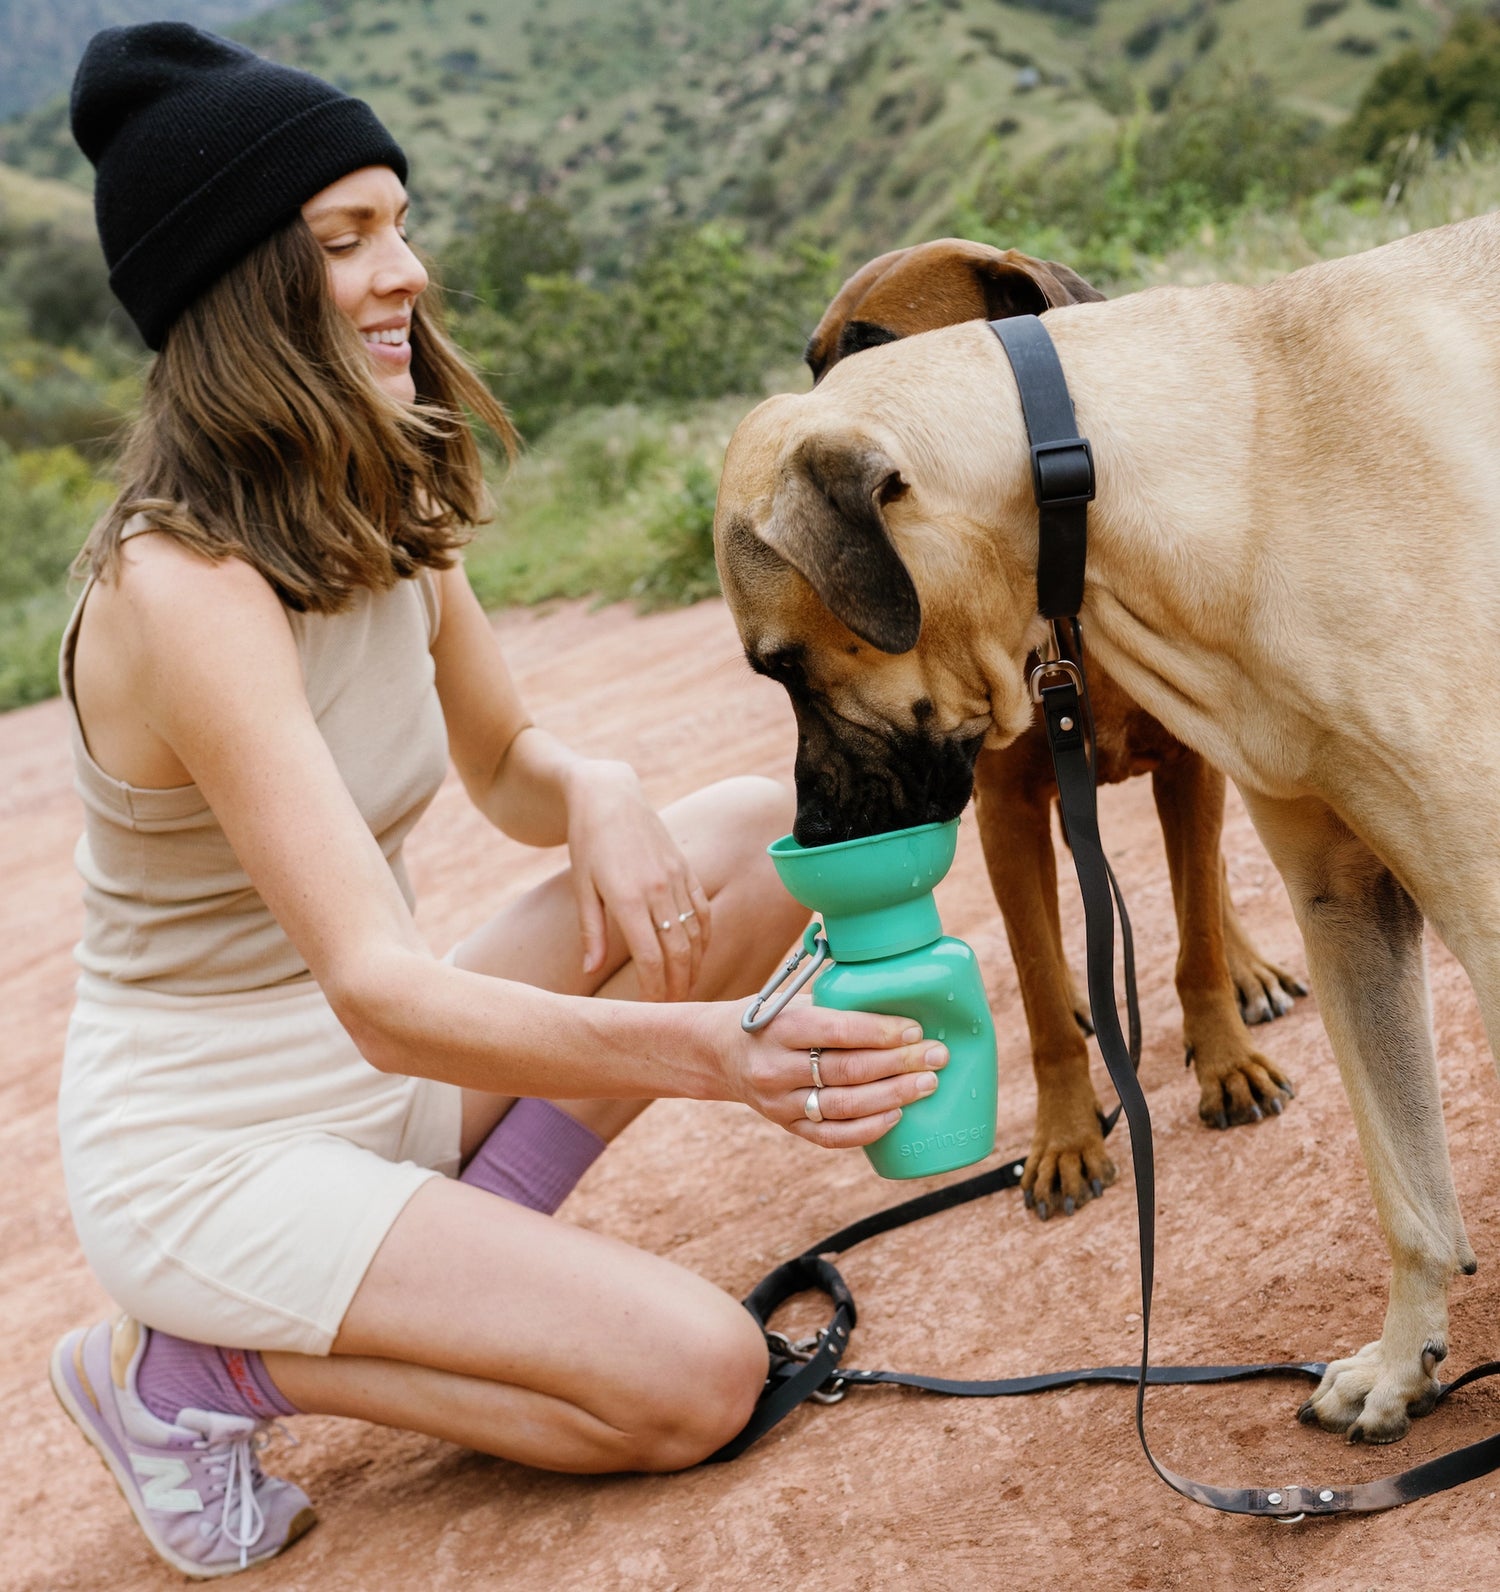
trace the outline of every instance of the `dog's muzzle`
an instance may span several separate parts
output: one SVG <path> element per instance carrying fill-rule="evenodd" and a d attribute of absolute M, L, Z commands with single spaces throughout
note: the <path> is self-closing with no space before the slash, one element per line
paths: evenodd
<path fill-rule="evenodd" d="M 801 846 L 824 845 L 932 822 L 945 822 L 961 813 L 972 794 L 975 761 L 984 741 L 983 734 L 949 740 L 916 731 L 872 730 L 841 718 L 816 703 L 794 702 L 799 731 L 796 769 L 797 811 L 793 834 Z"/>

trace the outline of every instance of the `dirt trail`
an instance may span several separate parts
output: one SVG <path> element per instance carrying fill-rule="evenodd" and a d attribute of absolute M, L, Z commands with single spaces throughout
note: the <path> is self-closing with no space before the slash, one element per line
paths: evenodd
<path fill-rule="evenodd" d="M 950 1401 L 875 1389 L 799 1414 L 736 1464 L 673 1477 L 574 1479 L 531 1472 L 424 1439 L 321 1418 L 295 1422 L 302 1446 L 274 1457 L 318 1502 L 320 1528 L 246 1585 L 262 1589 L 589 1589 L 1069 1587 L 1335 1589 L 1500 1586 L 1494 1551 L 1496 1485 L 1482 1483 L 1387 1516 L 1287 1527 L 1215 1516 L 1165 1490 L 1138 1451 L 1127 1390 L 1104 1387 L 999 1403 Z M 1103 794 L 1103 831 L 1136 922 L 1146 1035 L 1142 1072 L 1156 1125 L 1160 1214 L 1156 1358 L 1185 1361 L 1324 1358 L 1378 1336 L 1386 1267 L 1343 1095 L 1312 1000 L 1259 1036 L 1299 1089 L 1284 1117 L 1220 1135 L 1198 1126 L 1171 979 L 1176 933 L 1149 786 L 1141 779 Z M 0 719 L 0 995 L 7 1034 L 0 1074 L 0 1589 L 152 1589 L 182 1584 L 144 1548 L 104 1472 L 53 1405 L 43 1368 L 54 1337 L 106 1309 L 72 1238 L 51 1120 L 80 913 L 70 853 L 79 827 L 60 705 L 52 702 Z M 1038 1225 L 1009 1194 L 871 1243 L 844 1266 L 862 1308 L 851 1360 L 971 1377 L 1131 1359 L 1138 1334 L 1134 1207 L 1123 1144 L 1121 1183 L 1075 1218 Z M 583 749 L 630 758 L 660 801 L 733 771 L 789 775 L 794 733 L 784 695 L 744 670 L 726 612 L 718 603 L 647 619 L 577 606 L 501 618 L 502 637 L 536 716 Z M 585 1179 L 563 1214 L 684 1262 L 737 1293 L 810 1240 L 898 1195 L 855 1154 L 820 1153 L 734 1107 L 670 1102 L 651 1109 Z M 1160 1390 L 1148 1400 L 1148 1422 L 1164 1462 L 1205 1479 L 1240 1484 L 1366 1479 L 1500 1428 L 1500 1392 L 1465 1391 L 1391 1451 L 1356 1450 L 1293 1422 L 1302 1384 L 1267 1383 L 1222 1390 Z M 1491 1147 L 1500 1101 L 1472 995 L 1457 964 L 1433 946 L 1434 1014 L 1458 1185 L 1481 1270 L 1454 1288 L 1454 1369 L 1496 1353 L 1500 1203 Z M 409 846 L 423 926 L 436 947 L 557 862 L 488 831 L 451 778 Z M 970 823 L 940 896 L 946 928 L 971 940 L 987 972 L 1000 1036 L 1002 1148 L 1024 1148 L 1034 1099 L 1020 999 Z M 1232 799 L 1225 841 L 1235 898 L 1261 948 L 1299 969 L 1302 949 L 1279 881 Z M 1074 965 L 1081 965 L 1081 923 L 1070 885 L 1063 916 Z"/>

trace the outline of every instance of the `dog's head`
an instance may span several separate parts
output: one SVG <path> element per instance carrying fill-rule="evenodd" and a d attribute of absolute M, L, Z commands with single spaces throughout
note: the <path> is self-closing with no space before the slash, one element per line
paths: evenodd
<path fill-rule="evenodd" d="M 720 487 L 714 534 L 721 579 L 752 667 L 783 683 L 798 720 L 796 836 L 803 844 L 820 844 L 956 816 L 968 801 L 978 749 L 1014 739 L 1032 718 L 1021 663 L 1043 634 L 1035 597 L 1035 515 L 1024 423 L 1003 350 L 982 324 L 970 323 L 876 349 L 835 369 L 809 393 L 769 398 L 741 423 L 730 442 Z M 997 536 L 996 515 L 1014 530 Z"/>
<path fill-rule="evenodd" d="M 785 685 L 798 721 L 796 837 L 805 845 L 821 844 L 957 816 L 968 802 L 978 750 L 1014 739 L 1032 719 L 1022 664 L 1044 631 L 1035 611 L 1035 518 L 1024 424 L 1004 353 L 982 325 L 957 325 L 1102 297 L 1067 268 L 958 240 L 943 240 L 879 257 L 845 283 L 807 346 L 815 391 L 768 400 L 738 427 L 726 458 L 714 533 L 721 578 L 752 667 Z M 991 513 L 1015 522 L 1017 537 L 993 535 Z M 886 346 L 923 331 L 934 333 L 900 349 Z"/>
<path fill-rule="evenodd" d="M 1023 314 L 1039 314 L 1058 305 L 1099 300 L 1104 296 L 1067 266 L 965 240 L 947 238 L 887 253 L 869 262 L 846 281 L 828 307 L 807 344 L 804 357 L 816 382 L 838 361 L 860 351 L 945 326 L 978 319 L 991 320 Z"/>

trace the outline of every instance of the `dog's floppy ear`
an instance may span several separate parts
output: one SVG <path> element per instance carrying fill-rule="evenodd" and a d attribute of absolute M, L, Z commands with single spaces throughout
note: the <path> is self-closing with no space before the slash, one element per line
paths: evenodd
<path fill-rule="evenodd" d="M 882 451 L 863 439 L 811 438 L 802 443 L 781 475 L 769 519 L 760 530 L 761 539 L 806 579 L 832 614 L 857 636 L 884 653 L 899 654 L 912 649 L 921 630 L 921 605 L 911 576 L 892 543 L 882 512 L 883 505 L 905 494 L 908 489 L 895 465 Z"/>
<path fill-rule="evenodd" d="M 805 347 L 804 358 L 816 382 L 824 373 L 836 354 L 839 335 L 856 306 L 877 280 L 909 250 L 900 248 L 872 259 L 846 280 L 825 311 Z"/>
<path fill-rule="evenodd" d="M 1024 314 L 1040 315 L 1047 309 L 1064 304 L 1099 301 L 1105 297 L 1067 266 L 1054 262 L 1038 260 L 1013 250 L 987 252 L 986 256 L 973 259 L 972 264 L 985 299 L 987 319 L 993 320 Z"/>

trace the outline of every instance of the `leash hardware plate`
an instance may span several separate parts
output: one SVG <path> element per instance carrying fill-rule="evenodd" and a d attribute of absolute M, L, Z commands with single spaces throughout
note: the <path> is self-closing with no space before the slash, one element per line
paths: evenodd
<path fill-rule="evenodd" d="M 1273 1506 L 1292 1502 L 1293 1494 L 1299 1490 L 1291 1487 L 1278 1490 L 1268 1491 L 1265 1496 L 1266 1503 Z M 1306 1519 L 1306 1510 L 1293 1514 L 1273 1514 L 1268 1517 L 1275 1523 L 1283 1525 L 1292 1525 Z"/>
<path fill-rule="evenodd" d="M 741 1025 L 745 1032 L 753 1033 L 765 1028 L 812 978 L 828 958 L 829 950 L 827 938 L 821 934 L 816 937 L 814 950 L 810 953 L 801 945 L 780 970 L 770 977 L 742 1016 Z M 790 977 L 792 981 L 785 989 L 781 987 Z"/>
<path fill-rule="evenodd" d="M 1091 446 L 1087 438 L 1075 437 L 1033 443 L 1030 449 L 1035 500 L 1039 507 L 1064 507 L 1093 501 L 1096 495 L 1095 469 Z M 1049 469 L 1048 460 L 1055 461 Z"/>
<path fill-rule="evenodd" d="M 1040 704 L 1045 680 L 1050 676 L 1061 674 L 1067 677 L 1081 694 L 1083 689 L 1081 672 L 1076 664 L 1067 659 L 1054 658 L 1040 663 L 1032 671 L 1029 682 L 1030 697 L 1034 704 Z"/>

